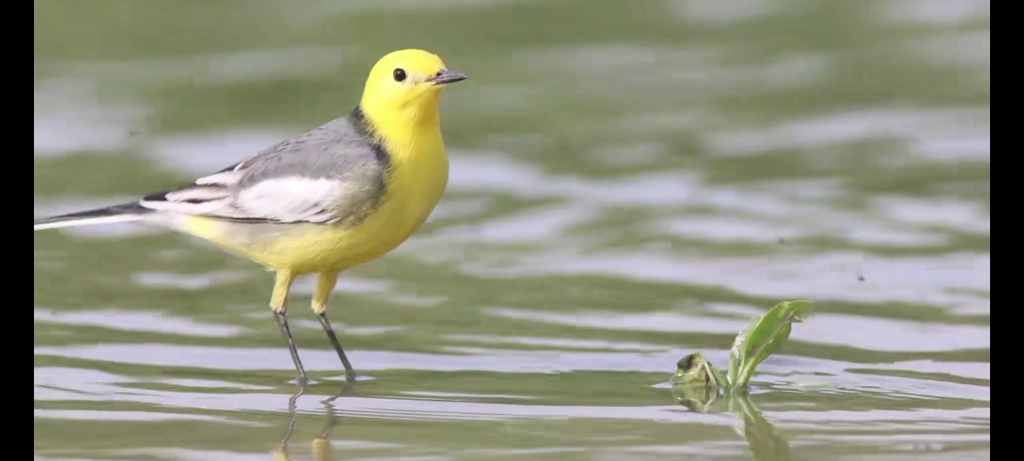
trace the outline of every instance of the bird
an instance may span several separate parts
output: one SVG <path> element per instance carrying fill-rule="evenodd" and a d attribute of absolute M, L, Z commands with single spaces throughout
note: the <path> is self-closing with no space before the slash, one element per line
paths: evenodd
<path fill-rule="evenodd" d="M 399 246 L 421 226 L 443 196 L 448 183 L 449 163 L 440 128 L 439 104 L 446 86 L 469 78 L 464 72 L 447 68 L 439 56 L 421 49 L 404 49 L 385 54 L 371 69 L 359 102 L 348 114 L 301 134 L 273 145 L 244 160 L 177 188 L 148 194 L 132 202 L 34 220 L 34 231 L 85 225 L 132 222 L 161 227 L 206 240 L 227 253 L 245 258 L 274 272 L 274 283 L 269 305 L 291 355 L 301 385 L 309 382 L 287 322 L 289 290 L 298 275 L 314 274 L 318 276 L 311 307 L 345 368 L 346 381 L 356 381 L 356 374 L 327 317 L 328 300 L 342 271 L 378 258 Z"/>

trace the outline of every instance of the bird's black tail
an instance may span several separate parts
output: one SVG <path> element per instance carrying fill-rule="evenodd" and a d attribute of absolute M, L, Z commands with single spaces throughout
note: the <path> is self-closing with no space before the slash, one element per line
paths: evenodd
<path fill-rule="evenodd" d="M 57 228 L 87 225 L 92 225 L 135 221 L 140 219 L 145 215 L 154 211 L 143 207 L 137 201 L 113 206 L 67 214 L 44 218 L 34 220 L 34 231 Z"/>

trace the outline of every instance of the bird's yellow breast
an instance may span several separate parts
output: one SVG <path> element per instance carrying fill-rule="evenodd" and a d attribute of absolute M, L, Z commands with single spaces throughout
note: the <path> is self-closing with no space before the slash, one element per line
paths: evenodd
<path fill-rule="evenodd" d="M 387 177 L 386 192 L 379 207 L 363 222 L 354 226 L 303 223 L 291 224 L 247 224 L 214 220 L 201 217 L 190 217 L 184 225 L 188 233 L 204 238 L 221 247 L 275 270 L 288 269 L 298 273 L 338 271 L 381 257 L 406 240 L 426 219 L 439 201 L 447 185 L 449 164 L 439 130 L 422 130 L 407 143 L 397 142 L 386 142 L 391 159 Z"/>

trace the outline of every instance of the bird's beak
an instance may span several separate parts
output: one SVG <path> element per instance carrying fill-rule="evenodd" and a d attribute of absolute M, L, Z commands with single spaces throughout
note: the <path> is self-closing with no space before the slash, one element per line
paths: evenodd
<path fill-rule="evenodd" d="M 459 71 L 447 69 L 441 69 L 437 74 L 426 79 L 426 81 L 435 85 L 443 85 L 458 82 L 466 79 L 469 77 L 464 73 Z"/>

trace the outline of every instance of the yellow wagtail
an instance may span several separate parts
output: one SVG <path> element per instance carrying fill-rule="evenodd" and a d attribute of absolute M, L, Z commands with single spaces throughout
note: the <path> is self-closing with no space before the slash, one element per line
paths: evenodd
<path fill-rule="evenodd" d="M 360 102 L 349 115 L 272 146 L 253 157 L 175 189 L 148 195 L 136 202 L 35 220 L 33 230 L 128 221 L 138 221 L 165 227 L 205 239 L 227 251 L 249 259 L 277 272 L 270 306 L 287 343 L 301 383 L 308 382 L 286 319 L 289 290 L 297 275 L 312 273 L 320 274 L 311 305 L 346 370 L 346 379 L 353 380 L 356 375 L 326 316 L 327 302 L 341 271 L 382 256 L 402 243 L 424 222 L 442 196 L 448 181 L 448 162 L 440 129 L 438 107 L 445 85 L 467 79 L 467 74 L 448 69 L 437 55 L 421 50 L 400 50 L 384 56 L 372 67 Z"/>

